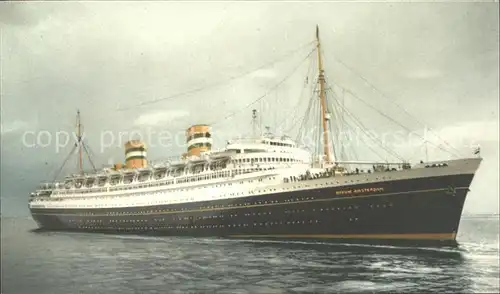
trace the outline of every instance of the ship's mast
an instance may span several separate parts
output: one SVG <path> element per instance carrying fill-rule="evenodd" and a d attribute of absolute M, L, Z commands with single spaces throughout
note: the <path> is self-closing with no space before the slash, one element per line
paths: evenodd
<path fill-rule="evenodd" d="M 328 128 L 328 122 L 329 118 L 327 116 L 327 108 L 325 82 L 323 63 L 321 53 L 321 45 L 319 35 L 319 28 L 317 25 L 316 30 L 317 49 L 318 57 L 319 77 L 320 95 L 322 113 L 323 138 L 323 140 L 325 159 L 328 164 L 332 162 L 329 143 Z"/>
<path fill-rule="evenodd" d="M 80 112 L 81 111 L 77 110 L 77 123 L 76 121 L 77 127 L 77 142 L 79 150 L 79 168 L 80 174 L 83 174 L 83 165 L 82 146 L 82 127 L 80 117 Z"/>

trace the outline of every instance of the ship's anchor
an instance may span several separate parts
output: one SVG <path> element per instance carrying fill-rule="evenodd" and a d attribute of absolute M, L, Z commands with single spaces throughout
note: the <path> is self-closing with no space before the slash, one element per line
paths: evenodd
<path fill-rule="evenodd" d="M 456 196 L 456 187 L 453 185 L 449 185 L 448 187 L 448 191 L 447 189 L 446 194 L 447 194 L 451 196 Z"/>

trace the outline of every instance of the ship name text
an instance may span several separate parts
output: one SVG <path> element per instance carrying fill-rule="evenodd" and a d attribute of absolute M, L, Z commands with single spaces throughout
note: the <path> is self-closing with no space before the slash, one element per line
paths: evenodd
<path fill-rule="evenodd" d="M 336 191 L 336 195 L 352 195 L 357 194 L 372 193 L 376 193 L 383 192 L 384 190 L 384 188 L 378 187 L 374 187 L 370 188 L 365 188 L 355 189 L 351 189 Z"/>

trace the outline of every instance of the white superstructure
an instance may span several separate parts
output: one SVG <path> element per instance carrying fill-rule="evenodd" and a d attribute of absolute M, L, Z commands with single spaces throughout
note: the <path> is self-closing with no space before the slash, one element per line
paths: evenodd
<path fill-rule="evenodd" d="M 146 168 L 113 170 L 104 168 L 100 173 L 67 176 L 65 181 L 52 184 L 44 184 L 33 194 L 30 203 L 30 207 L 57 208 L 82 208 L 123 207 L 155 203 L 177 203 L 209 200 L 242 196 L 249 190 L 262 189 L 295 179 L 311 171 L 311 154 L 287 137 L 263 136 L 259 138 L 246 138 L 230 140 L 225 149 L 218 151 L 207 151 L 198 156 L 191 156 L 161 164 L 153 165 Z"/>

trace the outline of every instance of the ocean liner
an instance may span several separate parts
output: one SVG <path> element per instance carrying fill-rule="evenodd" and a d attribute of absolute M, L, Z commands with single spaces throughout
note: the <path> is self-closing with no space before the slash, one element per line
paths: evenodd
<path fill-rule="evenodd" d="M 316 27 L 316 37 L 313 44 L 318 71 L 314 83 L 317 88 L 312 95 L 320 106 L 318 110 L 322 147 L 319 156 L 289 137 L 264 132 L 245 138 L 240 137 L 229 140 L 223 150 L 212 150 L 213 137 L 211 125 L 193 125 L 186 130 L 187 153 L 175 160 L 154 164 L 147 159 L 147 145 L 141 141 L 131 140 L 125 144 L 125 163 L 102 169 L 85 172 L 82 167 L 82 152 L 88 153 L 82 138 L 80 116 L 78 112 L 78 143 L 73 147 L 79 149 L 79 172 L 67 176 L 62 180 L 42 184 L 29 198 L 29 210 L 40 229 L 88 232 L 154 234 L 172 236 L 191 236 L 237 238 L 375 240 L 416 240 L 455 241 L 466 196 L 482 158 L 477 154 L 468 158 L 427 161 L 412 165 L 408 161 L 388 162 L 341 161 L 336 158 L 331 129 L 333 112 L 327 98 L 326 76 L 324 72 L 319 31 Z M 253 109 L 252 116 L 255 121 L 257 113 Z"/>

